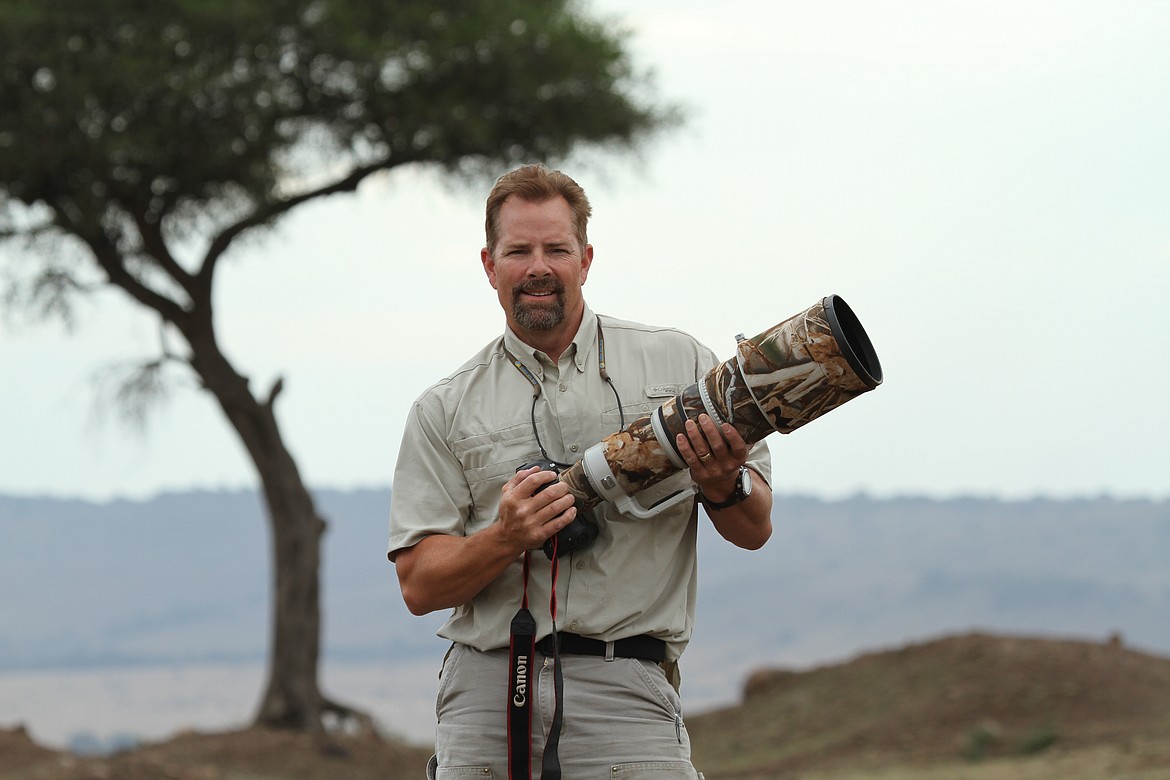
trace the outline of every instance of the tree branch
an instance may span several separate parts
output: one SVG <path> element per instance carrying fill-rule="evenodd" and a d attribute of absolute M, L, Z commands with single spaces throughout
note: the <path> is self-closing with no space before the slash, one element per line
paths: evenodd
<path fill-rule="evenodd" d="M 268 394 L 267 398 L 262 404 L 270 410 L 273 409 L 277 396 L 283 391 L 283 377 L 277 377 Z"/>
<path fill-rule="evenodd" d="M 137 210 L 126 209 L 132 216 L 143 242 L 143 247 L 149 256 L 157 261 L 161 269 L 185 291 L 194 299 L 195 289 L 195 277 L 180 265 L 171 253 L 162 234 L 161 225 L 161 220 L 153 221 L 147 220 L 144 214 Z"/>
<path fill-rule="evenodd" d="M 165 320 L 180 326 L 187 314 L 180 304 L 143 284 L 127 269 L 124 259 L 118 250 L 110 243 L 105 235 L 99 232 L 88 236 L 75 226 L 64 226 L 82 240 L 90 249 L 98 265 L 105 271 L 109 283 L 122 289 L 141 304 L 157 312 Z"/>
<path fill-rule="evenodd" d="M 417 160 L 414 156 L 396 157 L 392 160 L 388 158 L 354 169 L 344 177 L 332 183 L 287 199 L 271 201 L 260 207 L 248 217 L 230 226 L 216 236 L 208 248 L 196 277 L 205 294 L 209 292 L 216 265 L 220 258 L 235 239 L 248 230 L 263 224 L 301 204 L 313 199 L 337 193 L 354 191 L 361 182 L 371 174 Z"/>

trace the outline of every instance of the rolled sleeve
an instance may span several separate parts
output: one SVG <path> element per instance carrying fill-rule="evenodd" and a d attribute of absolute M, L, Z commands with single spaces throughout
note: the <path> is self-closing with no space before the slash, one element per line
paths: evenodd
<path fill-rule="evenodd" d="M 392 561 L 397 552 L 413 546 L 426 537 L 434 534 L 465 535 L 471 498 L 462 466 L 446 443 L 446 433 L 421 404 L 416 402 L 408 415 L 394 475 L 391 497 L 388 556 Z"/>

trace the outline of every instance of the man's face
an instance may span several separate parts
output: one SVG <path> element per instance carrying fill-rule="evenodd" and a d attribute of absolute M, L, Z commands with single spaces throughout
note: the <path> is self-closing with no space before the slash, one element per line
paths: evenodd
<path fill-rule="evenodd" d="M 572 212 L 567 202 L 559 196 L 536 204 L 511 195 L 504 203 L 499 212 L 499 237 L 494 254 L 483 248 L 481 258 L 490 282 L 496 290 L 510 326 L 527 344 L 548 350 L 549 346 L 559 352 L 575 335 L 584 307 L 581 289 L 586 280 L 593 253 L 592 246 L 579 247 Z"/>

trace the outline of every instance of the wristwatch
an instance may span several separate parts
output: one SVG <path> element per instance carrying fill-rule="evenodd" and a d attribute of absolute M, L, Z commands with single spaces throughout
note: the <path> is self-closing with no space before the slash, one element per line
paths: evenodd
<path fill-rule="evenodd" d="M 709 509 L 721 510 L 732 506 L 746 500 L 752 492 L 752 482 L 750 472 L 746 466 L 741 466 L 738 474 L 733 492 L 727 499 L 719 502 L 712 501 L 700 493 L 702 502 Z"/>

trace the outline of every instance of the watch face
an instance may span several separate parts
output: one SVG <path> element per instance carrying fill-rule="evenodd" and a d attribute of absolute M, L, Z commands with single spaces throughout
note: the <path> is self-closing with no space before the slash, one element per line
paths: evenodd
<path fill-rule="evenodd" d="M 752 485 L 751 472 L 745 468 L 741 470 L 741 491 L 744 497 L 750 496 L 752 489 Z"/>

